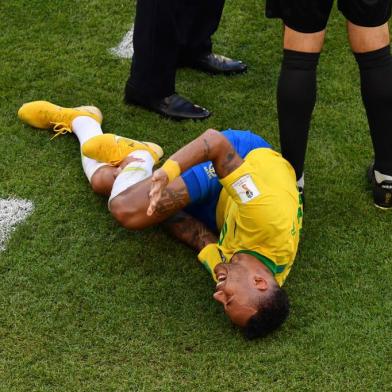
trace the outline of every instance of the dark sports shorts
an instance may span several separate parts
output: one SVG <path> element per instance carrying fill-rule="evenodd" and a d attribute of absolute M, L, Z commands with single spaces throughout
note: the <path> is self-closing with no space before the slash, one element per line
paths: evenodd
<path fill-rule="evenodd" d="M 304 33 L 313 33 L 325 30 L 334 0 L 266 0 L 266 16 L 269 18 L 281 18 L 285 25 L 296 31 Z M 347 20 L 356 25 L 367 27 L 374 27 L 382 25 L 388 21 L 391 15 L 392 0 L 338 0 L 338 7 Z"/>

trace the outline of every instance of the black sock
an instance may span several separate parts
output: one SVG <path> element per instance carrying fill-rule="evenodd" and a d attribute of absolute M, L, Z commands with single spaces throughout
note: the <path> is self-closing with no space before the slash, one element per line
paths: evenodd
<path fill-rule="evenodd" d="M 392 59 L 389 45 L 379 50 L 363 53 L 354 53 L 356 59 L 359 66 L 361 79 L 361 90 L 363 102 L 367 113 L 368 121 L 374 149 L 375 159 L 374 169 L 386 175 L 392 175 Z"/>
<path fill-rule="evenodd" d="M 288 160 L 295 169 L 297 180 L 302 176 L 304 168 L 304 163 L 309 129 L 311 117 L 316 101 L 316 71 L 320 54 L 318 53 L 312 53 L 298 52 L 285 49 L 282 64 L 277 93 L 277 99 L 280 139 L 281 149 L 283 157 Z"/>

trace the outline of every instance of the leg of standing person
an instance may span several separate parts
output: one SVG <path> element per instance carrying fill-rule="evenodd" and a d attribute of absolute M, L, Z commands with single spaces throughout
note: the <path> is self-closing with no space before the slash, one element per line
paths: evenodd
<path fill-rule="evenodd" d="M 137 4 L 134 29 L 134 52 L 129 79 L 126 84 L 124 100 L 128 104 L 137 104 L 163 115 L 179 119 L 202 119 L 209 116 L 209 111 L 194 104 L 175 93 L 175 81 L 179 50 L 176 14 L 177 0 L 138 0 Z"/>
<path fill-rule="evenodd" d="M 348 19 L 347 26 L 349 39 L 352 50 L 359 66 L 361 82 L 361 94 L 366 111 L 374 150 L 374 163 L 369 171 L 369 179 L 372 183 L 374 201 L 376 206 L 386 210 L 392 208 L 392 113 L 392 59 L 390 49 L 390 39 L 387 21 L 391 14 L 391 1 L 380 0 L 371 5 L 364 5 L 364 8 L 356 9 L 351 4 L 342 1 L 340 5 L 343 12 Z"/>
<path fill-rule="evenodd" d="M 176 66 L 178 51 L 176 32 L 173 24 L 172 15 L 172 0 L 138 0 L 136 7 L 136 13 L 134 27 L 134 53 L 131 68 L 131 74 L 127 84 L 136 90 L 142 92 L 146 99 L 150 97 L 163 98 L 174 94 L 175 90 L 175 82 Z"/>
<path fill-rule="evenodd" d="M 212 43 L 211 36 L 217 31 L 223 12 L 225 0 L 209 0 L 189 1 L 186 0 L 180 3 L 182 10 L 183 17 L 181 21 L 180 28 L 183 35 L 180 48 L 181 52 L 180 54 L 183 60 L 192 61 L 201 56 L 212 52 Z"/>
<path fill-rule="evenodd" d="M 234 60 L 224 56 L 213 54 L 212 49 L 212 35 L 217 31 L 222 15 L 223 9 L 225 4 L 225 0 L 200 0 L 196 2 L 191 0 L 184 0 L 179 3 L 179 7 L 181 15 L 179 19 L 179 29 L 181 38 L 180 55 L 179 60 L 180 64 L 209 73 L 216 74 L 231 74 L 242 73 L 247 70 L 247 66 L 242 61 Z"/>
<path fill-rule="evenodd" d="M 316 100 L 316 93 L 317 85 L 316 74 L 319 57 L 323 46 L 326 26 L 332 6 L 334 0 L 290 0 L 277 2 L 273 0 L 267 0 L 266 9 L 267 17 L 273 17 L 281 18 L 285 26 L 284 31 L 284 46 L 283 57 L 277 92 L 277 103 L 281 150 L 283 156 L 291 163 L 295 170 L 299 187 L 304 188 L 304 166 L 310 122 Z"/>
<path fill-rule="evenodd" d="M 316 72 L 319 56 L 324 42 L 325 30 L 315 33 L 308 33 L 306 34 L 298 32 L 285 26 L 284 41 L 284 51 L 277 92 L 277 102 L 281 149 L 283 156 L 291 163 L 295 170 L 299 186 L 303 188 L 304 184 L 304 165 L 309 129 L 312 115 L 316 100 Z"/>

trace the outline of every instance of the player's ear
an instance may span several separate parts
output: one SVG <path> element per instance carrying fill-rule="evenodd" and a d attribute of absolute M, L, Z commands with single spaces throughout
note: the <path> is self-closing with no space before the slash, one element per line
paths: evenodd
<path fill-rule="evenodd" d="M 264 291 L 268 289 L 268 283 L 266 279 L 261 275 L 256 274 L 255 276 L 254 274 L 253 280 L 255 287 L 259 290 Z"/>

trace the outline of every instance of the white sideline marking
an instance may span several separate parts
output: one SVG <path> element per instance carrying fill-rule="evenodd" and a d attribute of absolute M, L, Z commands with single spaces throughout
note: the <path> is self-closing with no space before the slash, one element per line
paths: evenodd
<path fill-rule="evenodd" d="M 122 40 L 117 47 L 116 47 L 109 49 L 109 52 L 113 54 L 118 57 L 128 59 L 132 58 L 134 50 L 133 49 L 133 33 L 134 29 L 132 24 L 131 29 L 125 34 Z"/>
<path fill-rule="evenodd" d="M 7 199 L 0 199 L 0 252 L 5 251 L 5 244 L 16 225 L 22 222 L 33 212 L 34 206 L 31 201 L 27 200 L 9 198 Z"/>

